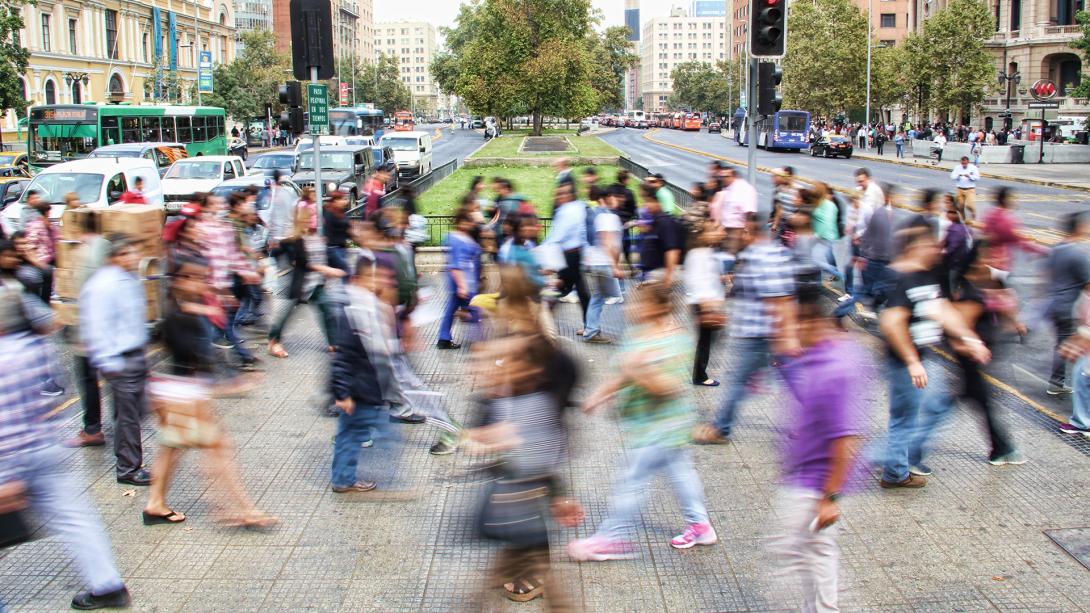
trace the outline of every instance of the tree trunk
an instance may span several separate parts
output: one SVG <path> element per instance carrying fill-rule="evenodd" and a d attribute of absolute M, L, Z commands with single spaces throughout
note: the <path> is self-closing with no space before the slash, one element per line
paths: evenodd
<path fill-rule="evenodd" d="M 540 101 L 536 101 L 534 106 L 532 109 L 532 121 L 531 136 L 542 136 L 542 128 L 543 120 Z"/>

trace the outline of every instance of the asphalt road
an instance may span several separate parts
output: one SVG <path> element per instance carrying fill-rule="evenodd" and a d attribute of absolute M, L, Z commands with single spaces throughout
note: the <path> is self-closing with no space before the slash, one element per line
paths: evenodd
<path fill-rule="evenodd" d="M 996 346 L 996 359 L 988 369 L 1003 392 L 998 396 L 1006 403 L 1027 407 L 1050 416 L 1066 419 L 1070 413 L 1070 397 L 1050 397 L 1044 393 L 1051 366 L 1054 339 L 1051 327 L 1037 315 L 1042 305 L 1042 277 L 1039 260 L 1017 255 L 1012 281 L 1021 296 L 1023 318 L 1032 331 L 1023 344 L 1014 336 Z M 705 179 L 712 156 L 744 162 L 747 150 L 720 135 L 670 130 L 643 130 L 619 129 L 601 136 L 634 161 L 664 175 L 669 181 L 685 187 Z M 951 190 L 953 186 L 947 175 L 940 171 L 870 161 L 814 158 L 805 153 L 769 152 L 758 150 L 756 165 L 766 167 L 793 166 L 801 178 L 827 181 L 836 188 L 854 186 L 853 172 L 860 166 L 867 166 L 878 181 L 895 184 L 903 204 L 915 204 L 921 190 L 928 188 Z M 978 210 L 982 215 L 990 206 L 990 192 L 1002 185 L 1015 190 L 1019 207 L 1016 212 L 1032 235 L 1046 245 L 1055 242 L 1059 235 L 1052 230 L 1066 212 L 1090 210 L 1090 193 L 983 178 L 978 185 Z M 770 174 L 758 173 L 756 185 L 763 205 L 771 200 Z M 656 142 L 656 140 L 702 152 L 706 155 L 676 149 Z M 846 255 L 842 249 L 837 262 L 844 262 Z"/>

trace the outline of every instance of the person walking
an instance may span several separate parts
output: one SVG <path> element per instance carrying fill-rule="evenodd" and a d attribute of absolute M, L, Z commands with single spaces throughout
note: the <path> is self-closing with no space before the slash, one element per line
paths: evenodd
<path fill-rule="evenodd" d="M 758 195 L 756 189 L 733 168 L 727 166 L 721 174 L 723 188 L 716 193 L 709 207 L 710 217 L 724 228 L 726 249 L 729 253 L 734 254 L 738 251 L 740 238 L 746 226 L 746 221 L 749 216 L 758 213 Z"/>
<path fill-rule="evenodd" d="M 664 472 L 674 489 L 686 523 L 686 530 L 669 541 L 672 548 L 685 549 L 698 545 L 713 545 L 718 541 L 704 502 L 703 486 L 687 448 L 694 403 L 686 384 L 690 376 L 691 339 L 681 331 L 672 315 L 671 291 L 668 285 L 652 279 L 634 291 L 634 299 L 625 304 L 634 325 L 621 349 L 617 374 L 596 388 L 584 403 L 584 412 L 591 413 L 616 396 L 628 450 L 629 466 L 611 501 L 606 517 L 592 536 L 570 542 L 566 551 L 576 561 L 598 561 L 631 558 L 637 550 L 630 539 L 638 515 L 650 491 L 650 482 L 657 473 Z"/>
<path fill-rule="evenodd" d="M 726 325 L 722 264 L 714 249 L 723 243 L 726 236 L 724 226 L 709 220 L 702 225 L 697 235 L 696 246 L 686 253 L 683 270 L 687 300 L 697 327 L 697 343 L 692 372 L 692 385 L 716 387 L 721 383 L 708 375 L 707 368 L 716 335 Z"/>
<path fill-rule="evenodd" d="M 641 187 L 641 197 L 644 211 L 650 218 L 640 236 L 640 267 L 645 275 L 661 269 L 663 272 L 661 280 L 665 285 L 672 286 L 676 269 L 681 261 L 681 253 L 685 242 L 684 230 L 677 219 L 664 211 L 658 197 L 660 191 L 650 184 L 644 183 Z"/>
<path fill-rule="evenodd" d="M 957 351 L 980 363 L 990 360 L 990 351 L 943 294 L 944 283 L 936 266 L 940 256 L 937 242 L 929 227 L 917 225 L 898 231 L 899 255 L 890 267 L 890 286 L 887 303 L 880 316 L 879 327 L 888 344 L 887 375 L 889 382 L 890 413 L 885 463 L 880 482 L 882 488 L 922 488 L 932 470 L 923 462 L 928 441 L 953 404 L 954 400 L 941 359 L 932 349 L 945 340 Z"/>
<path fill-rule="evenodd" d="M 794 168 L 790 166 L 785 166 L 772 171 L 773 188 L 772 197 L 772 212 L 771 229 L 784 245 L 790 246 L 792 239 L 790 228 L 790 220 L 792 216 L 798 209 L 798 195 L 799 187 L 796 182 Z"/>
<path fill-rule="evenodd" d="M 1056 395 L 1071 393 L 1072 389 L 1068 385 L 1067 361 L 1061 351 L 1064 345 L 1076 332 L 1076 316 L 1074 308 L 1083 292 L 1090 284 L 1090 259 L 1085 242 L 1090 233 L 1090 224 L 1081 213 L 1072 213 L 1065 219 L 1063 230 L 1066 236 L 1061 242 L 1053 247 L 1047 258 L 1045 266 L 1048 280 L 1047 293 L 1049 300 L 1047 313 L 1057 334 L 1047 394 Z"/>
<path fill-rule="evenodd" d="M 347 274 L 349 270 L 347 258 L 349 222 L 347 215 L 348 196 L 342 191 L 336 191 L 329 194 L 329 201 L 323 208 L 323 231 L 326 242 L 327 252 L 327 260 L 330 266 L 342 270 Z"/>
<path fill-rule="evenodd" d="M 210 269 L 210 283 L 220 304 L 224 309 L 226 320 L 221 333 L 213 342 L 218 347 L 233 350 L 243 368 L 253 368 L 259 362 L 238 336 L 236 317 L 239 311 L 239 300 L 235 293 L 236 284 L 260 284 L 261 278 L 241 247 L 239 235 L 232 223 L 221 216 L 224 208 L 224 199 L 216 195 L 210 194 L 205 197 L 198 227 L 200 244 Z M 232 202 L 239 204 L 246 198 L 241 194 L 232 194 Z"/>
<path fill-rule="evenodd" d="M 797 352 L 794 337 L 794 272 L 791 253 L 778 241 L 773 240 L 765 229 L 766 219 L 759 214 L 748 220 L 734 273 L 734 303 L 730 324 L 730 336 L 734 341 L 731 350 L 740 360 L 722 397 L 719 410 L 713 422 L 699 426 L 694 430 L 693 441 L 703 444 L 725 444 L 732 432 L 738 408 L 748 395 L 752 379 L 769 366 L 773 354 L 791 355 Z"/>
<path fill-rule="evenodd" d="M 937 165 L 942 162 L 943 153 L 947 143 L 947 138 L 945 132 L 941 129 L 936 131 L 932 143 L 932 153 L 936 159 L 932 161 L 932 165 Z"/>
<path fill-rule="evenodd" d="M 621 197 L 615 193 L 606 192 L 595 186 L 591 187 L 592 199 L 587 211 L 587 230 L 588 244 L 583 250 L 583 264 L 589 283 L 591 294 L 587 310 L 583 336 L 584 341 L 599 344 L 608 344 L 613 341 L 601 331 L 601 313 L 608 299 L 620 297 L 619 279 L 623 277 L 619 264 L 622 228 L 620 217 L 615 213 Z"/>
<path fill-rule="evenodd" d="M 555 203 L 553 223 L 542 245 L 557 245 L 563 252 L 566 266 L 563 270 L 557 271 L 560 282 L 559 295 L 565 296 L 575 289 L 582 310 L 582 324 L 576 334 L 580 336 L 584 336 L 590 296 L 582 270 L 582 253 L 588 243 L 587 234 L 587 206 L 582 202 L 575 199 L 574 186 L 570 181 L 558 184 L 555 190 Z"/>
<path fill-rule="evenodd" d="M 126 235 L 112 235 L 110 239 L 109 259 L 106 264 L 91 276 L 82 287 L 79 298 L 80 335 L 91 365 L 101 373 L 109 385 L 114 399 L 114 448 L 116 459 L 116 479 L 118 483 L 146 487 L 152 479 L 144 467 L 140 428 L 147 409 L 145 392 L 148 374 L 145 350 L 149 340 L 146 325 L 145 289 L 136 274 L 140 256 L 132 239 Z"/>
<path fill-rule="evenodd" d="M 47 304 L 51 301 L 53 290 L 54 268 L 56 253 L 57 231 L 50 221 L 50 205 L 37 190 L 31 190 L 27 196 L 25 209 L 27 217 L 24 226 L 26 244 L 25 259 L 41 272 L 41 283 L 38 288 L 39 297 Z"/>
<path fill-rule="evenodd" d="M 1011 296 L 1009 315 L 1014 331 L 1024 337 L 1028 332 L 1027 326 L 1018 319 L 1017 300 L 1014 288 L 1010 287 L 1008 280 L 1013 268 L 1013 248 L 1017 248 L 1029 254 L 1041 256 L 1048 254 L 1049 250 L 1028 238 L 1022 230 L 1022 223 L 1013 212 L 1016 206 L 1011 189 L 1002 186 L 995 191 L 995 205 L 985 215 L 983 221 L 983 237 L 989 246 L 990 260 L 989 265 L 993 270 L 993 275 Z"/>
<path fill-rule="evenodd" d="M 971 213 L 972 219 L 978 219 L 975 203 L 975 194 L 976 184 L 980 178 L 980 173 L 978 168 L 975 164 L 970 162 L 968 156 L 962 156 L 959 165 L 954 167 L 950 174 L 950 179 L 955 182 L 956 192 L 956 201 L 959 211 L 966 220 L 970 220 L 967 213 Z"/>
<path fill-rule="evenodd" d="M 448 300 L 440 326 L 437 349 L 459 349 L 462 345 L 453 341 L 452 330 L 455 315 L 458 310 L 467 310 L 470 314 L 470 321 L 475 324 L 478 319 L 476 308 L 470 306 L 470 302 L 478 292 L 480 277 L 480 260 L 481 248 L 471 235 L 475 225 L 468 206 L 463 206 L 455 215 L 452 222 L 453 228 L 447 236 L 448 256 L 447 268 Z"/>

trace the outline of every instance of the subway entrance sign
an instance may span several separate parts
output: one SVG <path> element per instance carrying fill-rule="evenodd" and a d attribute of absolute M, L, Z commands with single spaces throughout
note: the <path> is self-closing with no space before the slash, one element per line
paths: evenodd
<path fill-rule="evenodd" d="M 308 108 L 310 128 L 312 133 L 323 133 L 327 131 L 329 122 L 328 114 L 329 104 L 327 84 L 319 84 L 311 83 L 307 85 L 308 101 Z"/>

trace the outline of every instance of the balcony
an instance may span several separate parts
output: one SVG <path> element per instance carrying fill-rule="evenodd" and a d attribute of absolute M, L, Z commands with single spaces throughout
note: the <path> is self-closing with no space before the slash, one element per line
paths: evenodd
<path fill-rule="evenodd" d="M 1044 27 L 1044 35 L 1078 35 L 1081 31 L 1081 26 L 1076 24 L 1074 25 L 1052 25 Z"/>

